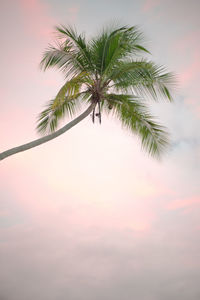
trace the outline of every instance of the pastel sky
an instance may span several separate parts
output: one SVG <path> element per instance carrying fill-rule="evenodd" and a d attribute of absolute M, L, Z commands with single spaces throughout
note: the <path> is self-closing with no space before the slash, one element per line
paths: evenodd
<path fill-rule="evenodd" d="M 60 24 L 75 24 L 80 32 L 84 31 L 89 36 L 96 33 L 102 25 L 112 20 L 117 20 L 130 25 L 139 25 L 146 37 L 146 45 L 151 51 L 153 60 L 166 66 L 177 75 L 178 81 L 174 104 L 162 103 L 151 104 L 154 112 L 163 124 L 168 127 L 171 135 L 171 147 L 160 163 L 153 159 L 140 149 L 140 144 L 136 137 L 123 130 L 118 122 L 104 116 L 102 125 L 93 125 L 89 117 L 66 134 L 44 145 L 8 158 L 0 164 L 0 300 L 95 300 L 128 300 L 132 299 L 143 300 L 200 300 L 200 183 L 200 99 L 200 21 L 199 17 L 200 5 L 199 0 L 142 0 L 106 0 L 1 0 L 0 7 L 1 36 L 0 77 L 1 102 L 0 123 L 0 151 L 19 145 L 37 138 L 35 128 L 37 116 L 47 101 L 55 96 L 63 81 L 62 75 L 54 69 L 44 73 L 39 70 L 39 63 L 44 49 L 54 38 L 54 26 Z"/>

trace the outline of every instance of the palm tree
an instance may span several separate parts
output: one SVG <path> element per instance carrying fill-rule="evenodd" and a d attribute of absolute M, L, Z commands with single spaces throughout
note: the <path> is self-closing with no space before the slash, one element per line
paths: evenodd
<path fill-rule="evenodd" d="M 173 75 L 169 73 L 162 67 L 147 59 L 141 58 L 141 53 L 150 53 L 147 49 L 142 46 L 142 35 L 137 27 L 121 26 L 104 28 L 100 34 L 88 41 L 86 39 L 84 34 L 78 34 L 74 28 L 70 27 L 61 26 L 55 28 L 59 36 L 56 46 L 50 45 L 44 54 L 40 65 L 43 70 L 53 67 L 55 67 L 63 72 L 66 78 L 66 82 L 59 91 L 56 97 L 48 103 L 46 109 L 41 112 L 38 118 L 37 130 L 45 136 L 29 143 L 8 150 L 0 154 L 0 160 L 16 153 L 30 149 L 53 139 L 62 134 L 74 126 L 90 114 L 92 114 L 92 122 L 96 119 L 101 123 L 102 115 L 102 111 L 115 115 L 121 122 L 123 126 L 129 129 L 141 138 L 142 147 L 146 149 L 150 155 L 159 157 L 168 144 L 168 135 L 164 127 L 156 123 L 153 117 L 148 110 L 146 103 L 146 99 L 150 97 L 154 100 L 162 98 L 172 101 L 170 90 L 173 85 L 174 79 Z M 88 105 L 87 109 L 77 117 L 63 127 L 57 130 L 60 120 L 67 115 L 74 116 L 81 103 L 84 102 Z"/>

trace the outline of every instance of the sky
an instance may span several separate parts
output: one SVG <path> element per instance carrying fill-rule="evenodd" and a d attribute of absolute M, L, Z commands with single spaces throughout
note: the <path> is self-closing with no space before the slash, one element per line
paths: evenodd
<path fill-rule="evenodd" d="M 63 75 L 55 70 L 41 72 L 39 62 L 46 47 L 55 39 L 54 26 L 61 24 L 72 24 L 89 37 L 96 34 L 103 25 L 113 20 L 119 20 L 122 24 L 139 25 L 146 38 L 146 46 L 152 53 L 152 60 L 165 66 L 176 74 L 178 81 L 173 104 L 164 102 L 149 104 L 161 123 L 168 127 L 171 137 L 171 147 L 161 161 L 155 160 L 142 151 L 138 139 L 123 129 L 117 121 L 103 116 L 102 125 L 93 125 L 89 117 L 60 137 L 48 143 L 25 152 L 9 157 L 1 162 L 0 171 L 0 300 L 75 300 L 92 299 L 127 300 L 133 299 L 142 300 L 195 300 L 200 299 L 200 189 L 199 185 L 200 171 L 200 84 L 200 21 L 199 17 L 200 5 L 199 0 L 142 0 L 106 1 L 78 0 L 74 1 L 62 0 L 3 0 L 0 4 L 1 41 L 0 72 L 1 105 L 0 118 L 0 151 L 28 142 L 38 137 L 35 129 L 37 116 L 48 100 L 54 97 L 64 81 Z"/>

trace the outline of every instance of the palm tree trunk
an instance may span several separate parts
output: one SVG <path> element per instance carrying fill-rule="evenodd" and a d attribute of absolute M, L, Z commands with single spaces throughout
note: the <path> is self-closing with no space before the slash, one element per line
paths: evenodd
<path fill-rule="evenodd" d="M 1 153 L 0 154 L 0 160 L 2 160 L 9 156 L 13 155 L 19 152 L 25 151 L 29 149 L 33 148 L 49 141 L 59 136 L 67 131 L 77 124 L 90 114 L 94 108 L 95 104 L 93 102 L 83 113 L 73 120 L 55 132 L 53 133 L 38 139 L 20 146 L 10 149 Z"/>

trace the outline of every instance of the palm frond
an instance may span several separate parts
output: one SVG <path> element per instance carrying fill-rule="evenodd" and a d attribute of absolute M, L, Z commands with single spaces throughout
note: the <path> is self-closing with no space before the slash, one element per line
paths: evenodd
<path fill-rule="evenodd" d="M 163 126 L 155 122 L 155 118 L 151 115 L 144 103 L 141 103 L 141 100 L 131 95 L 117 94 L 107 94 L 105 98 L 108 103 L 112 105 L 112 112 L 121 122 L 123 127 L 127 128 L 132 132 L 138 135 L 141 139 L 142 148 L 148 151 L 149 155 L 155 156 L 159 158 L 168 145 L 168 134 Z"/>
<path fill-rule="evenodd" d="M 77 107 L 79 104 L 77 99 L 69 100 L 69 99 L 65 101 L 55 108 L 54 107 L 54 99 L 48 102 L 46 106 L 46 109 L 41 112 L 39 116 L 37 121 L 38 123 L 37 127 L 37 131 L 42 134 L 50 133 L 55 131 L 57 128 L 59 124 L 59 122 L 63 117 L 67 115 L 72 117 L 73 116 L 74 116 L 77 110 Z"/>
<path fill-rule="evenodd" d="M 58 93 L 55 99 L 53 104 L 53 108 L 57 108 L 61 104 L 68 99 L 72 100 L 77 98 L 77 97 L 80 93 L 82 86 L 91 84 L 91 80 L 87 72 L 81 72 L 81 73 L 76 76 L 75 76 L 70 80 L 65 83 L 61 88 Z"/>
<path fill-rule="evenodd" d="M 75 29 L 70 26 L 67 27 L 63 25 L 55 27 L 57 28 L 55 29 L 61 34 L 60 37 L 65 39 L 66 40 L 66 44 L 68 43 L 72 44 L 74 49 L 75 49 L 76 54 L 76 58 L 86 71 L 90 71 L 92 72 L 94 71 L 94 67 L 92 63 L 90 50 L 86 41 L 85 36 L 86 35 L 82 34 L 78 35 Z"/>
<path fill-rule="evenodd" d="M 108 73 L 111 68 L 114 67 L 117 62 L 131 55 L 137 54 L 142 51 L 147 52 L 149 51 L 139 44 L 142 42 L 142 35 L 139 31 L 136 26 L 132 27 L 124 26 L 113 29 L 112 27 L 104 29 L 102 33 L 96 38 L 92 39 L 91 43 L 91 51 L 94 63 L 96 67 L 98 74 L 102 75 Z"/>
<path fill-rule="evenodd" d="M 175 76 L 171 73 L 167 72 L 164 67 L 158 66 L 154 63 L 150 61 L 142 60 L 143 61 L 138 61 L 120 62 L 118 66 L 113 72 L 110 77 L 110 80 L 114 82 L 114 87 L 119 90 L 129 91 L 132 90 L 135 95 L 144 96 L 151 96 L 155 101 L 159 97 L 167 99 L 172 102 L 172 97 L 170 91 L 175 85 Z"/>
<path fill-rule="evenodd" d="M 44 53 L 41 61 L 40 64 L 41 69 L 45 70 L 52 67 L 55 67 L 60 70 L 63 71 L 66 77 L 70 77 L 75 76 L 83 71 L 85 71 L 83 67 L 79 62 L 76 57 L 76 53 L 75 52 L 72 48 L 72 46 L 70 42 L 66 42 L 68 43 L 57 44 L 57 47 L 50 45 L 49 46 Z"/>
<path fill-rule="evenodd" d="M 57 95 L 54 99 L 48 102 L 46 109 L 41 112 L 38 118 L 38 122 L 37 129 L 39 132 L 44 133 L 48 131 L 51 132 L 55 131 L 57 127 L 60 120 L 66 115 L 73 116 L 75 113 L 79 103 L 78 98 L 85 93 L 81 91 L 82 85 L 88 81 L 88 77 L 86 72 L 81 72 L 78 76 L 74 77 L 69 81 L 68 81 L 62 86 Z"/>

